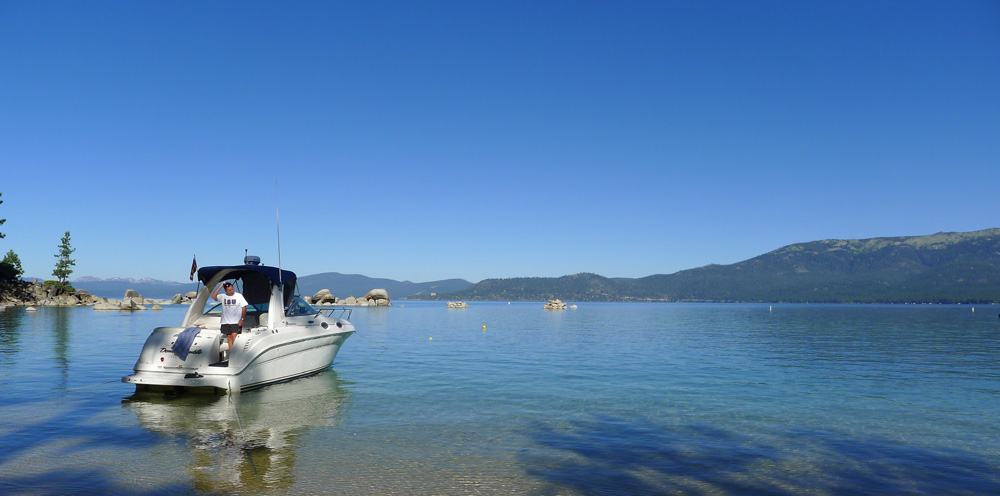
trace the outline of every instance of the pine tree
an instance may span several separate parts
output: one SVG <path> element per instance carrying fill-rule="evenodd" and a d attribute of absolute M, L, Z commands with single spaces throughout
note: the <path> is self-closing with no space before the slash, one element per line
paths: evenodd
<path fill-rule="evenodd" d="M 62 285 L 66 285 L 69 276 L 73 271 L 71 267 L 75 265 L 75 261 L 69 257 L 76 250 L 70 246 L 70 232 L 66 231 L 59 246 L 59 253 L 55 255 L 57 262 L 52 274 L 58 281 Z"/>
<path fill-rule="evenodd" d="M 0 301 L 6 300 L 10 300 L 14 301 L 24 299 L 27 295 L 27 283 L 21 280 L 23 271 L 20 260 L 14 251 L 10 249 L 0 263 Z"/>
<path fill-rule="evenodd" d="M 18 256 L 13 250 L 9 250 L 0 263 L 0 264 L 5 265 L 10 267 L 12 272 L 17 279 L 23 275 L 23 269 L 20 260 Z"/>

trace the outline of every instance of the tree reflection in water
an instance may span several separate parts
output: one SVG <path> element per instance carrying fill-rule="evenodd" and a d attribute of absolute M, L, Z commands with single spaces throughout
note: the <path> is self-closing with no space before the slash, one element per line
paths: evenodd
<path fill-rule="evenodd" d="M 24 312 L 18 308 L 10 307 L 5 307 L 0 313 L 0 368 L 9 365 L 10 359 L 20 351 L 21 331 L 21 322 L 24 316 Z"/>
<path fill-rule="evenodd" d="M 341 410 L 350 399 L 348 384 L 338 379 L 336 371 L 328 369 L 317 375 L 237 395 L 197 395 L 168 396 L 161 393 L 137 393 L 123 401 L 123 406 L 136 414 L 142 427 L 155 434 L 180 438 L 190 449 L 192 457 L 187 467 L 192 483 L 197 490 L 206 492 L 259 491 L 289 488 L 294 482 L 294 468 L 296 453 L 301 446 L 301 436 L 313 428 L 337 425 L 341 420 Z"/>

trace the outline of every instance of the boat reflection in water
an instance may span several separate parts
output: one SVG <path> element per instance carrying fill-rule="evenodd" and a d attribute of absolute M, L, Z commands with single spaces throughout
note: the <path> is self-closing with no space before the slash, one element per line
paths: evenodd
<path fill-rule="evenodd" d="M 157 434 L 182 438 L 191 450 L 192 458 L 187 468 L 194 487 L 197 491 L 220 492 L 267 490 L 287 488 L 293 484 L 295 458 L 304 434 L 314 428 L 337 425 L 341 420 L 341 409 L 350 401 L 350 392 L 331 368 L 316 375 L 238 395 L 202 395 L 166 396 L 162 394 L 137 392 L 123 401 L 123 406 L 136 414 L 142 427 Z"/>

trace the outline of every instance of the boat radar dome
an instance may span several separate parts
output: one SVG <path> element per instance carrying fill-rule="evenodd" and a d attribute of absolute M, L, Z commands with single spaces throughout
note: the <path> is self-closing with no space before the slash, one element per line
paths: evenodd
<path fill-rule="evenodd" d="M 244 260 L 244 264 L 247 265 L 252 265 L 256 266 L 260 265 L 261 262 L 260 257 L 256 256 L 245 256 Z"/>

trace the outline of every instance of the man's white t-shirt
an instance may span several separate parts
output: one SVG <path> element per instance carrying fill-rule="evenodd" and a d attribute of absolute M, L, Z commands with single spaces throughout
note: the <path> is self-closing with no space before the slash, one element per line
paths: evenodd
<path fill-rule="evenodd" d="M 242 308 L 249 305 L 241 293 L 235 292 L 232 296 L 225 294 L 219 295 L 219 300 L 222 304 L 222 309 L 221 324 L 238 324 L 242 315 Z"/>

